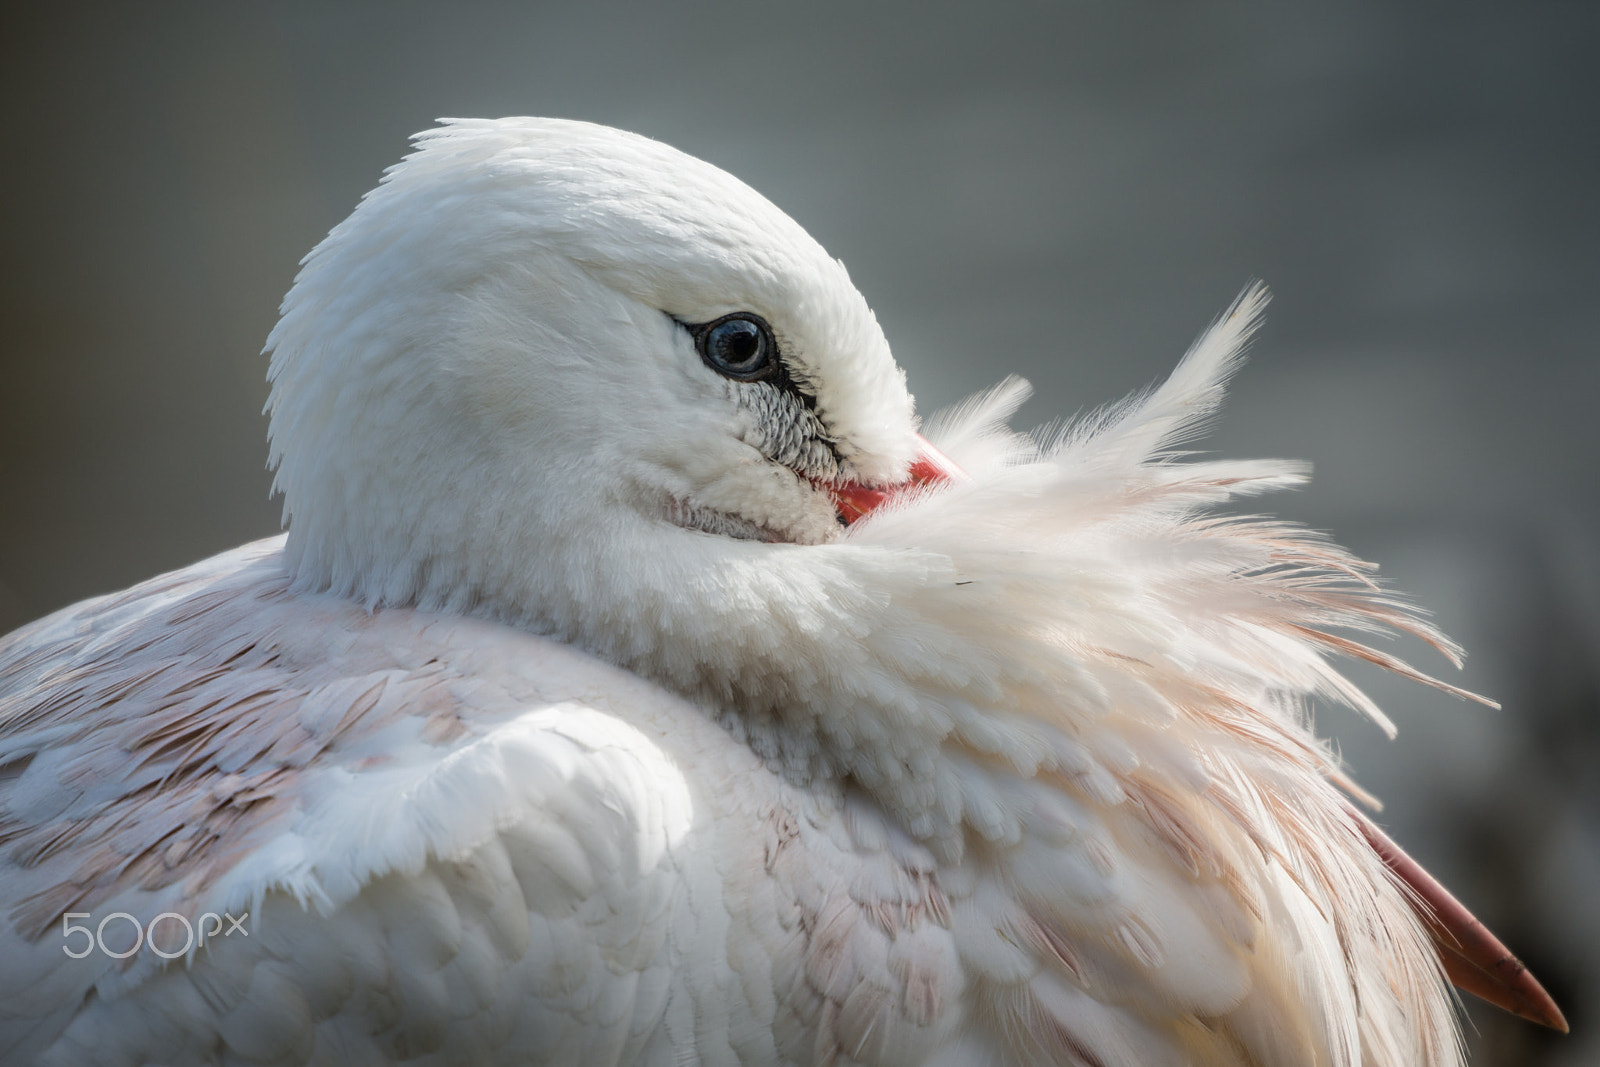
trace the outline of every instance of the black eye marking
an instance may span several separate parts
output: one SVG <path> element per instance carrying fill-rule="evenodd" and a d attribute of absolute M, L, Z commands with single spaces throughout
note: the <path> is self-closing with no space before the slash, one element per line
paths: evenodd
<path fill-rule="evenodd" d="M 765 380 L 780 374 L 782 366 L 777 344 L 767 323 L 759 316 L 746 312 L 736 312 L 698 326 L 690 327 L 698 351 L 707 365 L 728 378 L 746 382 Z"/>

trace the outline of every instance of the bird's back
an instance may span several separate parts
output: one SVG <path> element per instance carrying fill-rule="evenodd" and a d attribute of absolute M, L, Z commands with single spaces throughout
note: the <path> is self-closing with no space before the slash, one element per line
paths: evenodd
<path fill-rule="evenodd" d="M 0 1054 L 13 1063 L 676 1063 L 812 1064 L 1143 1063 L 1323 1062 L 1308 1038 L 1326 1028 L 1280 985 L 1298 969 L 1262 931 L 1294 887 L 1269 900 L 1183 855 L 1193 808 L 1155 790 L 1106 814 L 1090 805 L 1041 813 L 1021 839 L 942 862 L 857 791 L 788 784 L 700 709 L 571 647 L 486 621 L 361 605 L 293 590 L 276 540 L 258 543 L 59 613 L 11 635 L 0 648 L 0 839 L 4 844 Z"/>
<path fill-rule="evenodd" d="M 0 876 L 6 908 L 0 930 L 0 1060 L 21 1063 L 665 1063 L 818 1062 L 832 1045 L 905 1035 L 868 1032 L 857 992 L 870 978 L 874 993 L 918 982 L 915 1005 L 901 992 L 873 1009 L 925 1023 L 924 1045 L 955 1022 L 950 933 L 920 911 L 927 887 L 882 850 L 858 850 L 836 800 L 789 789 L 702 713 L 654 686 L 564 645 L 487 622 L 390 609 L 373 612 L 332 597 L 291 593 L 276 540 L 258 543 L 57 614 L 11 635 L 0 648 Z M 942 972 L 896 971 L 890 941 L 904 963 L 921 950 Z M 870 893 L 872 916 L 849 894 Z"/>

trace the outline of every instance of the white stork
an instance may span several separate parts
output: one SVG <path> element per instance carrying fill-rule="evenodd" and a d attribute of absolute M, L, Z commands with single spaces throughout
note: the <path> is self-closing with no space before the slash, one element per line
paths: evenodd
<path fill-rule="evenodd" d="M 779 210 L 727 174 L 647 139 L 584 123 L 523 119 L 451 122 L 431 132 L 305 260 L 271 336 L 271 457 L 289 531 L 41 619 L 0 641 L 0 1060 L 7 1064 L 748 1064 L 1416 1067 L 1462 1059 L 1447 979 L 1552 1026 L 1561 1014 L 1518 963 L 1352 805 L 1361 796 L 1308 724 L 1310 699 L 1339 700 L 1387 720 L 1328 660 L 1352 655 L 1439 685 L 1349 635 L 1401 629 L 1456 655 L 1448 641 L 1369 579 L 1369 567 L 1307 530 L 1219 510 L 1229 501 L 1302 481 L 1294 463 L 1186 460 L 1174 450 L 1214 411 L 1266 296 L 1253 288 L 1195 346 L 1164 385 L 1044 442 L 1002 427 L 1026 387 L 1006 384 L 918 434 L 911 398 L 874 317 L 842 267 Z"/>

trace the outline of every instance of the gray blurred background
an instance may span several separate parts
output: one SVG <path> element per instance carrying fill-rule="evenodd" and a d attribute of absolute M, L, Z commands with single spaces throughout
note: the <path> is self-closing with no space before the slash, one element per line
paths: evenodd
<path fill-rule="evenodd" d="M 1268 507 L 1335 533 L 1426 606 L 1473 652 L 1462 683 L 1504 701 L 1501 714 L 1357 671 L 1402 727 L 1395 744 L 1341 710 L 1321 715 L 1363 781 L 1389 802 L 1384 824 L 1529 961 L 1567 1009 L 1576 1034 L 1560 1039 L 1491 1011 L 1472 1011 L 1476 1064 L 1600 1064 L 1600 492 L 1595 483 L 1600 444 L 1600 4 L 1371 3 L 908 5 L 159 4 L 10 11 L 0 53 L 6 120 L 0 163 L 0 629 L 278 529 L 264 464 L 264 339 L 298 260 L 436 115 L 546 114 L 601 121 L 657 137 L 729 169 L 778 202 L 845 262 L 877 311 L 926 413 L 1017 370 L 1039 387 L 1020 422 L 1032 424 L 1099 404 L 1159 377 L 1251 276 L 1266 278 L 1278 297 L 1209 449 L 1313 459 L 1315 485 Z M 1400 649 L 1427 669 L 1448 669 L 1419 647 Z"/>

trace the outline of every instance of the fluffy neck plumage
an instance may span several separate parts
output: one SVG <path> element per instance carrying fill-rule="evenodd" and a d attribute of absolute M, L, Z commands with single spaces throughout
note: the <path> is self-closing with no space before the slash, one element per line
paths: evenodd
<path fill-rule="evenodd" d="M 1337 760 L 1309 729 L 1306 703 L 1313 695 L 1345 702 L 1387 720 L 1325 660 L 1329 652 L 1355 655 L 1428 682 L 1405 664 L 1328 631 L 1398 629 L 1425 638 L 1453 658 L 1454 646 L 1367 579 L 1367 567 L 1308 530 L 1214 514 L 1226 501 L 1303 481 L 1299 467 L 1277 462 L 1176 462 L 1159 452 L 1211 411 L 1250 322 L 1249 304 L 1207 336 L 1161 389 L 1084 427 L 1044 452 L 994 425 L 1021 397 L 1003 389 L 929 437 L 971 476 L 964 483 L 884 511 L 829 546 L 752 545 L 696 536 L 623 571 L 622 616 L 577 617 L 569 639 L 691 697 L 792 779 L 846 796 L 858 790 L 901 831 L 928 849 L 950 877 L 978 862 L 1004 882 L 1047 891 L 1029 905 L 1066 923 L 1104 920 L 1138 960 L 1180 972 L 1207 955 L 1165 955 L 1175 920 L 1130 887 L 1160 869 L 1205 902 L 1200 925 L 1247 931 L 1269 913 L 1302 955 L 1257 959 L 1256 989 L 1293 986 L 1306 998 L 1302 1023 L 1339 1062 L 1451 1062 L 1457 1054 L 1453 1020 L 1435 958 L 1415 914 L 1352 819 Z M 1131 856 L 1144 875 L 1116 871 Z"/>
<path fill-rule="evenodd" d="M 1307 531 L 1209 514 L 1230 499 L 1299 482 L 1302 472 L 1287 463 L 1174 462 L 1161 453 L 1213 409 L 1260 299 L 1252 297 L 1202 341 L 1161 389 L 1080 429 L 1044 452 L 995 425 L 1021 398 L 1004 389 L 928 436 L 970 475 L 963 483 L 880 512 L 831 545 L 758 544 L 687 531 L 596 495 L 593 511 L 537 524 L 499 526 L 488 511 L 466 517 L 485 541 L 421 578 L 419 606 L 485 614 L 573 643 L 689 697 L 788 777 L 823 795 L 863 794 L 882 817 L 939 860 L 950 879 L 977 856 L 1007 881 L 1012 864 L 1053 864 L 1014 881 L 1050 891 L 1026 904 L 1068 926 L 1090 913 L 1139 961 L 1157 959 L 1162 945 L 1140 915 L 1136 879 L 1120 879 L 1108 856 L 1128 856 L 1205 887 L 1212 905 L 1246 931 L 1268 910 L 1307 947 L 1301 960 L 1264 960 L 1261 984 L 1298 983 L 1323 1020 L 1364 1018 L 1360 1030 L 1323 1035 L 1341 1064 L 1360 1061 L 1363 1047 L 1387 1034 L 1414 1033 L 1416 1045 L 1378 1062 L 1430 1062 L 1454 1041 L 1449 1009 L 1417 919 L 1353 824 L 1336 786 L 1337 763 L 1304 725 L 1304 699 L 1321 694 L 1378 712 L 1323 659 L 1327 651 L 1350 652 L 1416 674 L 1326 630 L 1398 628 L 1450 646 L 1365 579 L 1364 566 Z M 1363 967 L 1350 952 L 1378 957 Z"/>

